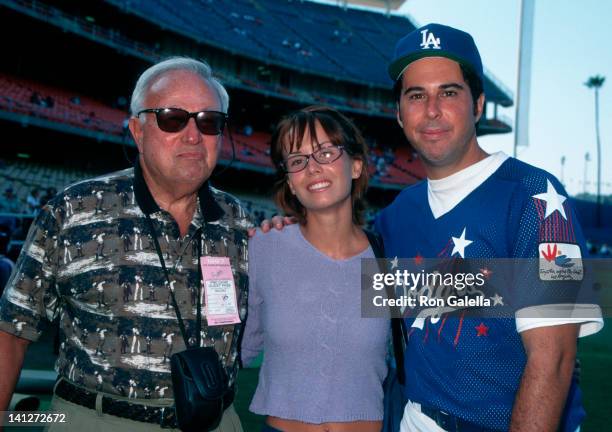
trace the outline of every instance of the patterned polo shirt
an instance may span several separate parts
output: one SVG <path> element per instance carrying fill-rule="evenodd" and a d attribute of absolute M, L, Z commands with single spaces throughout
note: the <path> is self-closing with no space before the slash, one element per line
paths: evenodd
<path fill-rule="evenodd" d="M 173 289 L 191 343 L 197 338 L 196 305 L 199 282 L 198 269 L 198 240 L 203 256 L 229 256 L 236 287 L 239 313 L 243 323 L 246 315 L 248 276 L 248 229 L 252 222 L 236 198 L 205 183 L 198 192 L 198 206 L 186 235 L 181 237 L 178 225 L 169 213 L 159 208 L 146 185 L 140 168 L 137 163 L 133 168 L 77 183 L 70 186 L 48 203 L 33 223 L 11 278 L 0 301 L 0 330 L 35 341 L 52 320 L 59 317 L 61 345 L 56 367 L 59 375 L 87 388 L 127 397 L 151 399 L 172 397 L 169 356 L 185 349 L 170 293 Z M 233 384 L 237 370 L 237 349 L 243 325 L 209 326 L 204 314 L 200 333 L 202 346 L 215 346 Z M 152 236 L 156 235 L 168 270 L 170 283 L 165 278 Z M 155 234 L 151 230 L 146 214 L 150 215 Z"/>

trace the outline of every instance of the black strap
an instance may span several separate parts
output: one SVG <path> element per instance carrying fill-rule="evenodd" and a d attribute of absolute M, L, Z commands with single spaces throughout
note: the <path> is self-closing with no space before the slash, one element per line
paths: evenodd
<path fill-rule="evenodd" d="M 401 385 L 405 385 L 404 356 L 404 346 L 406 341 L 405 336 L 405 325 L 404 321 L 401 317 L 397 318 L 393 318 L 393 312 L 391 311 L 392 316 L 391 321 L 393 350 L 397 368 L 397 374 L 398 380 Z M 381 265 L 380 260 L 385 260 L 384 246 L 382 238 L 377 234 L 368 230 L 364 230 L 375 256 L 379 261 L 379 266 Z M 386 286 L 386 291 L 388 299 L 395 298 L 395 294 L 392 287 Z M 386 263 L 382 263 L 381 270 L 386 271 Z"/>
<path fill-rule="evenodd" d="M 169 276 L 158 239 L 154 227 L 153 222 L 149 214 L 145 214 L 147 219 L 157 254 L 161 264 L 171 296 L 178 323 L 186 348 L 190 348 L 183 320 L 173 291 L 171 287 Z M 196 335 L 196 343 L 194 347 L 198 347 L 200 345 L 201 317 L 201 288 L 202 274 L 199 259 L 201 256 L 201 241 L 202 237 L 201 228 L 198 231 L 199 235 L 197 239 L 192 238 L 192 241 L 197 241 L 198 259 L 197 268 L 198 266 L 198 279 L 197 302 L 197 307 L 196 326 L 197 330 Z"/>
<path fill-rule="evenodd" d="M 405 331 L 405 324 L 403 318 L 391 318 L 392 330 L 392 334 L 394 354 L 396 362 L 398 380 L 402 386 L 405 384 L 404 355 Z"/>

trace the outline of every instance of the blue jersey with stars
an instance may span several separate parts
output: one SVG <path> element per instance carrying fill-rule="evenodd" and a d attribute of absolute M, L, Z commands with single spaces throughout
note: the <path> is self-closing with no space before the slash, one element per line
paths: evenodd
<path fill-rule="evenodd" d="M 428 188 L 426 180 L 406 189 L 377 217 L 376 228 L 384 238 L 386 256 L 404 258 L 424 257 L 501 258 L 536 258 L 543 244 L 570 244 L 585 252 L 583 235 L 562 186 L 551 174 L 509 157 L 490 176 L 445 214 L 435 218 L 428 203 Z M 468 318 L 456 313 L 433 321 L 429 317 L 417 326 L 414 318 L 405 320 L 410 334 L 405 357 L 406 381 L 405 394 L 410 400 L 439 409 L 486 428 L 500 430 L 508 430 L 513 406 L 526 362 L 526 353 L 514 318 Z M 573 381 L 562 421 L 562 430 L 575 431 L 584 416 L 579 389 Z M 527 290 L 534 287 L 518 287 Z"/>

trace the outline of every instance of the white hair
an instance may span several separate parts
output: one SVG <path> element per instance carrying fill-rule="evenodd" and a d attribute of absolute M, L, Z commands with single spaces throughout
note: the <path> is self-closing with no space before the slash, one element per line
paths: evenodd
<path fill-rule="evenodd" d="M 220 81 L 213 77 L 211 68 L 206 62 L 187 57 L 172 57 L 153 65 L 143 72 L 138 79 L 132 94 L 130 105 L 130 111 L 132 116 L 136 116 L 141 110 L 145 109 L 144 104 L 144 100 L 146 95 L 154 81 L 164 74 L 173 71 L 190 71 L 195 73 L 202 78 L 202 80 L 215 90 L 221 103 L 221 111 L 227 113 L 229 105 L 229 96 L 225 88 Z"/>

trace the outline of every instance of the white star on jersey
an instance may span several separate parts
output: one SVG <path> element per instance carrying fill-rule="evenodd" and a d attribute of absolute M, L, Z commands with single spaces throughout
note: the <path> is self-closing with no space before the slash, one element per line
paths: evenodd
<path fill-rule="evenodd" d="M 474 242 L 465 238 L 466 232 L 466 228 L 464 228 L 462 233 L 460 237 L 459 238 L 455 237 L 452 237 L 452 242 L 453 240 L 454 246 L 451 255 L 452 257 L 455 253 L 459 253 L 459 254 L 463 259 L 464 257 L 465 248 Z"/>
<path fill-rule="evenodd" d="M 563 205 L 564 201 L 568 198 L 564 196 L 559 194 L 558 194 L 551 182 L 547 178 L 547 189 L 546 193 L 537 194 L 532 196 L 532 197 L 540 200 L 544 200 L 546 203 L 545 219 L 549 216 L 556 210 L 558 210 L 563 218 L 567 220 L 566 214 Z"/>

